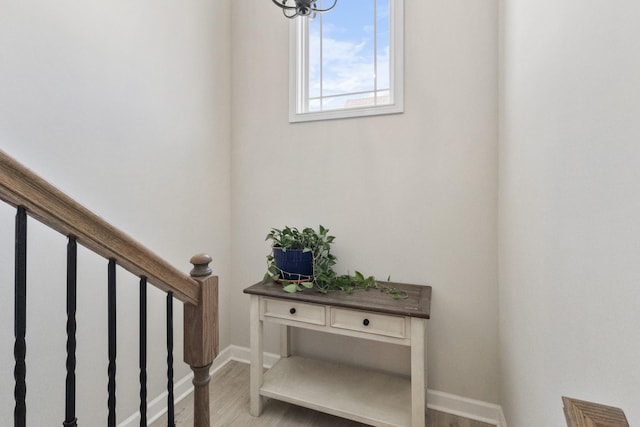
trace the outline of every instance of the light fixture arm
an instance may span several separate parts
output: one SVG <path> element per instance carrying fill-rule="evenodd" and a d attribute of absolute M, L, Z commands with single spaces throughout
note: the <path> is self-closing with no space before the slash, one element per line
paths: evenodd
<path fill-rule="evenodd" d="M 337 4 L 337 0 L 334 0 L 330 7 L 319 9 L 316 4 L 318 0 L 272 0 L 274 4 L 282 8 L 284 16 L 291 19 L 297 16 L 310 16 L 314 17 L 318 13 L 324 13 L 334 8 Z M 296 4 L 294 5 L 287 5 L 288 1 Z"/>

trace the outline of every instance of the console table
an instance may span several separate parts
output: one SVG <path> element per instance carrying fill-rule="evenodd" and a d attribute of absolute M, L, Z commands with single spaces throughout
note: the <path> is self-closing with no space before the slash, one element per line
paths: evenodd
<path fill-rule="evenodd" d="M 312 288 L 296 293 L 284 293 L 280 284 L 260 282 L 244 290 L 250 297 L 250 336 L 251 346 L 250 411 L 253 416 L 260 416 L 265 396 L 375 426 L 425 427 L 427 365 L 426 364 L 427 320 L 430 316 L 431 287 L 415 285 L 383 282 L 407 293 L 406 299 L 393 299 L 389 294 L 376 290 L 357 290 L 350 294 L 337 291 L 323 294 Z M 411 378 L 386 374 L 371 370 L 290 355 L 290 327 L 301 328 L 407 346 L 411 348 Z M 265 321 L 281 324 L 280 360 L 267 372 L 263 372 L 263 325 Z"/>

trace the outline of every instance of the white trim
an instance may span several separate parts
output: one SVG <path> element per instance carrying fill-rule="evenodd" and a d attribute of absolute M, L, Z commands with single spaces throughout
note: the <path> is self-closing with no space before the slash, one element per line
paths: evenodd
<path fill-rule="evenodd" d="M 358 108 L 343 109 L 320 111 L 322 112 L 298 113 L 291 111 L 289 119 L 291 123 L 323 120 L 340 119 L 370 116 L 404 113 L 404 109 L 403 105 L 391 104 L 388 105 L 384 105 Z"/>
<path fill-rule="evenodd" d="M 390 55 L 391 66 L 390 73 L 390 86 L 389 90 L 392 98 L 392 104 L 355 108 L 350 108 L 312 112 L 303 112 L 304 99 L 308 99 L 308 94 L 301 92 L 306 90 L 308 82 L 300 82 L 301 76 L 308 76 L 308 55 L 303 61 L 300 55 L 302 50 L 301 46 L 308 42 L 302 38 L 307 36 L 308 18 L 292 19 L 290 25 L 289 34 L 289 123 L 359 117 L 404 113 L 404 0 L 393 0 L 391 4 L 390 17 L 390 44 L 391 48 Z M 303 36 L 298 38 L 298 32 Z"/>
<path fill-rule="evenodd" d="M 150 424 L 167 412 L 167 397 L 168 393 L 164 391 L 154 399 L 148 402 L 147 409 L 147 416 L 148 424 Z M 193 374 L 191 373 L 184 377 L 174 384 L 174 397 L 174 403 L 179 402 L 190 394 L 193 390 L 192 382 Z M 136 410 L 136 412 L 120 423 L 117 427 L 130 427 L 139 426 L 140 418 L 140 412 Z"/>
<path fill-rule="evenodd" d="M 506 423 L 503 424 L 501 418 L 505 418 L 502 414 L 502 409 L 499 405 L 435 390 L 428 389 L 427 396 L 428 408 L 458 416 L 471 419 L 482 422 L 495 425 L 499 427 L 506 427 Z"/>
<path fill-rule="evenodd" d="M 440 391 L 428 389 L 427 394 L 428 408 L 502 427 L 508 427 L 501 406 Z M 250 364 L 250 348 L 231 345 L 222 350 L 214 361 L 210 371 L 212 375 L 223 367 L 230 361 L 235 361 Z M 161 417 L 166 411 L 166 401 L 167 393 L 164 392 L 148 403 L 148 416 L 149 424 Z M 179 396 L 175 400 L 176 404 L 187 396 L 194 390 L 191 381 L 194 374 L 188 374 L 174 384 L 174 395 Z M 139 412 L 136 412 L 117 426 L 120 427 L 135 427 L 139 425 Z M 280 357 L 279 355 L 265 352 L 263 362 L 265 368 L 271 368 Z"/>
<path fill-rule="evenodd" d="M 211 376 L 222 368 L 230 361 L 236 361 L 249 364 L 249 348 L 230 345 L 220 352 L 212 364 L 210 371 Z M 164 391 L 148 403 L 147 411 L 148 425 L 154 422 L 167 412 L 166 401 L 168 393 Z M 174 384 L 175 403 L 179 402 L 193 392 L 193 384 L 192 386 L 193 373 L 189 373 Z M 137 411 L 125 420 L 118 424 L 118 427 L 139 427 L 140 413 L 141 412 Z M 279 359 L 278 355 L 270 353 L 265 353 L 264 358 L 264 364 L 266 368 L 270 368 Z"/>
<path fill-rule="evenodd" d="M 502 407 L 500 407 L 499 422 L 498 427 L 507 427 L 507 423 Z"/>
<path fill-rule="evenodd" d="M 228 360 L 231 360 L 248 364 L 250 363 L 250 350 L 248 347 L 244 347 L 231 345 L 224 350 L 226 351 L 228 350 L 231 356 Z M 263 366 L 268 369 L 272 367 L 281 357 L 277 354 L 265 352 L 263 356 Z"/>

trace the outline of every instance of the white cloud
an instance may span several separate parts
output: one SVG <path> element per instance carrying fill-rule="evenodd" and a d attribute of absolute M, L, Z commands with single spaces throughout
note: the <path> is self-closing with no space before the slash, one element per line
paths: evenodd
<path fill-rule="evenodd" d="M 324 36 L 323 42 L 323 84 L 324 94 L 339 94 L 373 90 L 374 62 L 372 48 L 366 49 L 369 41 L 364 39 L 357 43 L 352 41 L 340 40 Z M 379 82 L 389 82 L 389 56 L 386 48 L 383 55 L 378 57 L 378 76 Z M 310 59 L 310 83 L 317 88 L 319 84 L 319 55 L 312 55 Z M 310 46 L 319 46 L 318 35 L 311 35 Z"/>

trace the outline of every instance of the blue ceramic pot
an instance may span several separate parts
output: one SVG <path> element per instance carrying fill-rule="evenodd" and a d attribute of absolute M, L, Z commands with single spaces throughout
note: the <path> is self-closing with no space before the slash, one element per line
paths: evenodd
<path fill-rule="evenodd" d="M 312 278 L 313 274 L 313 259 L 311 250 L 304 253 L 302 249 L 287 249 L 285 252 L 282 248 L 274 247 L 273 252 L 274 260 L 276 265 L 281 271 L 281 279 L 288 280 L 308 280 Z"/>

